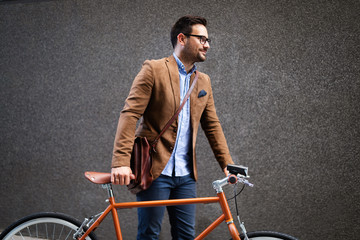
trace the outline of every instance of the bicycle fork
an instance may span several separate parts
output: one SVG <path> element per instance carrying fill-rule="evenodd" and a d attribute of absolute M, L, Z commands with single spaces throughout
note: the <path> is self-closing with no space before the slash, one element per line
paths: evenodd
<path fill-rule="evenodd" d="M 241 230 L 244 236 L 244 240 L 249 240 L 247 234 L 247 232 L 245 228 L 244 222 L 241 222 L 239 215 L 237 215 L 237 219 L 238 219 Z"/>

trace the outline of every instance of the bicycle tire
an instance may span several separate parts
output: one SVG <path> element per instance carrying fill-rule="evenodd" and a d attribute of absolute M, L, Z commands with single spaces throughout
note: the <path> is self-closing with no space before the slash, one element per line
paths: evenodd
<path fill-rule="evenodd" d="M 298 239 L 294 237 L 287 234 L 271 231 L 255 231 L 251 232 L 248 232 L 247 235 L 249 239 L 250 240 L 298 240 Z M 240 235 L 241 240 L 244 240 L 244 236 L 245 235 L 241 234 Z"/>
<path fill-rule="evenodd" d="M 73 239 L 73 235 L 81 225 L 79 221 L 72 217 L 61 213 L 47 212 L 42 213 L 38 213 L 27 216 L 15 222 L 5 229 L 0 235 L 0 239 L 6 240 L 19 239 L 29 239 L 33 240 L 38 239 Z M 92 231 L 86 239 L 89 240 L 97 240 L 96 236 Z"/>

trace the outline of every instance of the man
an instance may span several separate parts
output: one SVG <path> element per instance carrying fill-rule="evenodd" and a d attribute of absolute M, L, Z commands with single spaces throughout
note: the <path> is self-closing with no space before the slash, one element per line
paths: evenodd
<path fill-rule="evenodd" d="M 210 47 L 206 25 L 207 21 L 203 17 L 184 16 L 176 22 L 171 31 L 171 40 L 174 50 L 173 56 L 157 60 L 145 61 L 141 70 L 134 81 L 124 107 L 120 115 L 114 146 L 112 165 L 112 180 L 113 184 L 128 185 L 133 176 L 130 167 L 130 158 L 134 141 L 134 136 L 146 136 L 150 142 L 154 140 L 170 118 L 174 115 L 186 93 L 194 80 L 196 67 L 195 62 L 205 62 L 207 51 Z M 210 80 L 206 74 L 199 72 L 198 80 L 190 96 L 178 117 L 162 136 L 156 147 L 156 152 L 152 152 L 152 166 L 151 173 L 154 180 L 150 188 L 137 194 L 137 201 L 184 198 L 191 198 L 196 197 L 196 189 L 195 182 L 198 177 L 195 152 L 195 145 L 199 122 L 206 135 L 217 160 L 226 175 L 226 165 L 233 163 L 227 145 L 220 123 L 216 114 Z M 172 239 L 193 239 L 195 234 L 195 205 L 182 205 L 167 207 L 171 226 Z M 158 239 L 165 207 L 138 208 L 138 234 L 137 239 Z M 136 129 L 137 121 L 141 118 L 138 128 Z"/>

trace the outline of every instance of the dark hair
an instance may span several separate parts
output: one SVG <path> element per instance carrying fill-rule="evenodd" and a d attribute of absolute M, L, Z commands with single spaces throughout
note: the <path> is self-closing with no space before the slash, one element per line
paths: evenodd
<path fill-rule="evenodd" d="M 171 42 L 174 49 L 177 43 L 177 37 L 180 33 L 187 34 L 191 34 L 192 28 L 193 25 L 200 24 L 204 25 L 206 28 L 207 22 L 207 21 L 204 17 L 186 15 L 186 16 L 181 17 L 173 26 L 171 30 Z"/>

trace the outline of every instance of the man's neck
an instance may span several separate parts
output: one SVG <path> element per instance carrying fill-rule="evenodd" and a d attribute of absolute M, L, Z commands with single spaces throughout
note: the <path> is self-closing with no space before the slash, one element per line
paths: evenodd
<path fill-rule="evenodd" d="M 181 54 L 181 52 L 180 51 L 176 51 L 176 50 L 175 48 L 175 53 L 176 55 L 183 64 L 185 68 L 185 70 L 188 74 L 191 71 L 194 66 L 195 62 L 187 60 L 187 58 Z"/>

